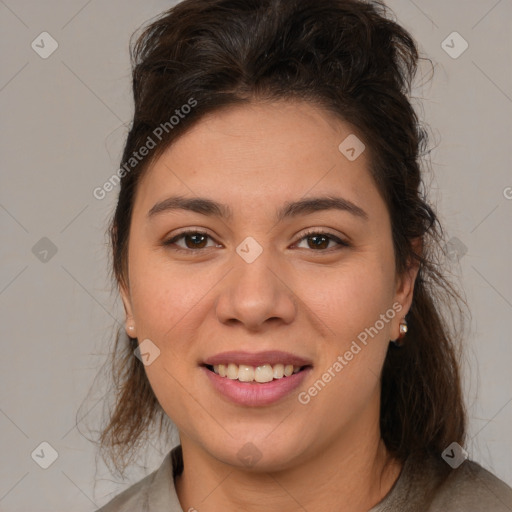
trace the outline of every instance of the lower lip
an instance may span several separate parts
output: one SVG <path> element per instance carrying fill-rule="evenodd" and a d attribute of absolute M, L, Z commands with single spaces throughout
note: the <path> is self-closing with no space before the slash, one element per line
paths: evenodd
<path fill-rule="evenodd" d="M 258 383 L 254 382 L 246 383 L 220 376 L 205 367 L 202 367 L 213 386 L 219 393 L 233 402 L 240 405 L 251 406 L 264 406 L 272 404 L 287 396 L 301 384 L 311 369 L 310 367 L 290 376 L 264 383 Z"/>

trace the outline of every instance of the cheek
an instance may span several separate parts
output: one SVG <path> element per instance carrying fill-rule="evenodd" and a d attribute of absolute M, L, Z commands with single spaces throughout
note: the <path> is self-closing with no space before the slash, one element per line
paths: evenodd
<path fill-rule="evenodd" d="M 170 267 L 156 258 L 150 263 L 139 267 L 143 271 L 135 272 L 137 260 L 134 258 L 132 301 L 139 340 L 149 339 L 155 343 L 160 351 L 158 356 L 153 363 L 145 367 L 146 374 L 159 403 L 178 428 L 188 431 L 188 424 L 181 425 L 182 418 L 200 418 L 207 423 L 208 418 L 202 418 L 204 411 L 195 401 L 190 399 L 190 393 L 197 395 L 190 383 L 193 373 L 197 347 L 193 340 L 198 340 L 198 329 L 201 321 L 200 316 L 206 313 L 205 308 L 209 307 L 209 296 L 204 294 L 215 284 L 209 282 L 206 274 L 202 280 L 199 273 Z M 149 262 L 150 254 L 145 261 Z"/>
<path fill-rule="evenodd" d="M 314 290 L 308 305 L 327 328 L 325 338 L 317 338 L 317 352 L 320 360 L 317 367 L 314 381 L 301 391 L 303 400 L 310 400 L 305 410 L 309 411 L 311 418 L 323 418 L 323 428 L 334 435 L 338 430 L 340 424 L 344 424 L 351 417 L 356 416 L 367 407 L 373 407 L 378 399 L 380 386 L 379 377 L 388 347 L 391 321 L 395 313 L 392 307 L 392 280 L 387 269 L 378 264 L 373 265 L 368 261 L 366 265 L 337 272 L 335 278 L 326 280 L 323 287 L 318 286 L 319 280 L 310 279 L 309 291 Z M 380 319 L 382 314 L 386 320 Z"/>
<path fill-rule="evenodd" d="M 157 257 L 149 252 L 145 254 L 141 252 L 139 257 L 135 256 L 132 260 L 133 264 L 130 276 L 132 301 L 138 332 L 147 337 L 153 336 L 162 341 L 173 334 L 174 329 L 182 329 L 189 317 L 194 315 L 194 308 L 207 298 L 204 294 L 215 285 L 212 277 L 200 271 L 185 267 L 173 266 L 163 258 Z"/>
<path fill-rule="evenodd" d="M 164 351 L 159 358 L 149 366 L 145 367 L 146 374 L 152 389 L 159 403 L 166 414 L 178 428 L 182 432 L 190 432 L 196 421 L 208 422 L 212 420 L 205 415 L 205 409 L 199 405 L 202 400 L 193 399 L 197 394 L 192 390 L 188 393 L 187 373 L 179 371 L 179 359 L 168 355 Z"/>
<path fill-rule="evenodd" d="M 352 262 L 335 270 L 328 274 L 324 271 L 305 273 L 299 284 L 301 290 L 298 295 L 305 298 L 307 304 L 329 329 L 327 333 L 327 337 L 339 336 L 341 340 L 351 339 L 366 328 L 374 325 L 377 320 L 391 308 L 393 296 L 393 271 L 376 258 L 364 258 L 357 262 Z"/>

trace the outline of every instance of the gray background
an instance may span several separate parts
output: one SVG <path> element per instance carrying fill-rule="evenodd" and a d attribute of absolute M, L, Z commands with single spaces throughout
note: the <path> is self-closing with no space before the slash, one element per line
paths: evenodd
<path fill-rule="evenodd" d="M 2 337 L 0 405 L 0 511 L 91 511 L 159 465 L 166 447 L 149 446 L 146 459 L 130 469 L 128 481 L 121 482 L 97 459 L 95 446 L 84 437 L 86 423 L 99 417 L 102 405 L 100 392 L 89 396 L 82 416 L 76 414 L 110 348 L 116 320 L 123 321 L 121 303 L 110 290 L 105 229 L 116 200 L 116 190 L 99 202 L 91 193 L 116 171 L 128 122 L 132 113 L 128 39 L 139 26 L 174 3 L 162 0 L 58 1 L 0 0 L 0 32 L 2 55 L 0 82 L 1 127 L 0 148 L 2 175 L 0 194 L 1 249 L 0 298 Z M 511 363 L 512 291 L 510 219 L 512 210 L 511 139 L 512 109 L 511 38 L 512 0 L 452 1 L 392 0 L 389 5 L 437 66 L 433 82 L 414 91 L 423 100 L 424 118 L 432 129 L 432 194 L 451 240 L 455 275 L 460 275 L 473 315 L 467 339 L 465 385 L 471 422 L 468 450 L 471 457 L 512 485 L 512 386 Z M 44 60 L 30 45 L 45 30 L 58 42 L 58 49 Z M 458 58 L 451 58 L 441 44 L 455 30 L 470 44 Z M 31 456 L 34 450 L 48 458 L 50 451 L 38 448 L 45 440 L 59 455 L 49 469 L 42 469 Z M 458 52 L 461 41 L 446 42 Z"/>

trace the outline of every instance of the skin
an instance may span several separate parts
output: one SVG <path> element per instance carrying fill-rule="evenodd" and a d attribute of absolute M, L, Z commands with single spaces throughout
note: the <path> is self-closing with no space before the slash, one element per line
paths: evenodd
<path fill-rule="evenodd" d="M 121 290 L 131 336 L 141 341 L 148 338 L 160 349 L 160 356 L 144 370 L 160 403 L 179 430 L 184 458 L 184 474 L 175 481 L 182 509 L 195 508 L 202 511 L 263 510 L 367 511 L 384 497 L 397 479 L 402 466 L 387 453 L 379 432 L 380 375 L 389 342 L 399 337 L 399 322 L 410 308 L 417 267 L 412 266 L 403 276 L 396 275 L 389 213 L 368 170 L 370 152 L 366 151 L 350 162 L 337 147 L 354 129 L 331 114 L 306 103 L 277 102 L 230 108 L 204 118 L 163 153 L 146 174 L 137 189 L 131 225 L 129 248 L 129 287 Z M 275 348 L 311 359 L 313 367 L 301 389 L 275 404 L 263 407 L 249 407 L 233 404 L 217 394 L 199 365 L 206 357 L 229 350 L 256 352 Z M 398 302 L 402 308 L 307 405 L 299 404 L 297 394 L 313 385 L 362 332 L 393 307 Z M 342 196 L 366 211 L 367 220 L 345 211 L 330 209 L 275 223 L 274 214 L 285 202 L 323 195 Z M 163 212 L 148 220 L 147 213 L 156 202 L 177 194 L 188 197 L 203 196 L 230 206 L 234 217 L 228 222 L 218 217 L 182 210 Z M 250 235 L 264 250 L 250 265 L 235 252 L 238 245 Z M 181 238 L 172 246 L 162 245 L 185 228 L 206 230 L 210 236 L 196 249 L 194 239 Z M 327 232 L 351 243 L 348 248 L 326 238 L 319 249 L 304 233 L 311 228 Z M 261 452 L 261 458 L 248 469 L 236 454 L 248 441 Z M 174 248 L 190 249 L 188 253 L 178 252 Z"/>

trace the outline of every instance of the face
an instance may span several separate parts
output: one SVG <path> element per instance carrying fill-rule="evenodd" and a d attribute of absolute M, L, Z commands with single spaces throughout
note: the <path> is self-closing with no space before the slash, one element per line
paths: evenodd
<path fill-rule="evenodd" d="M 340 443 L 362 439 L 379 420 L 379 377 L 389 342 L 399 336 L 399 323 L 410 307 L 415 271 L 396 276 L 389 214 L 369 172 L 369 153 L 338 149 L 341 143 L 356 132 L 351 126 L 308 104 L 283 102 L 231 108 L 204 118 L 170 147 L 146 173 L 137 190 L 129 238 L 129 288 L 121 290 L 128 322 L 136 327 L 129 334 L 137 337 L 146 356 L 145 372 L 163 409 L 178 427 L 182 441 L 213 458 L 240 467 L 247 465 L 246 457 L 258 459 L 256 467 L 266 471 L 296 465 Z M 211 201 L 190 203 L 195 197 Z M 168 199 L 180 195 L 181 203 Z"/>

